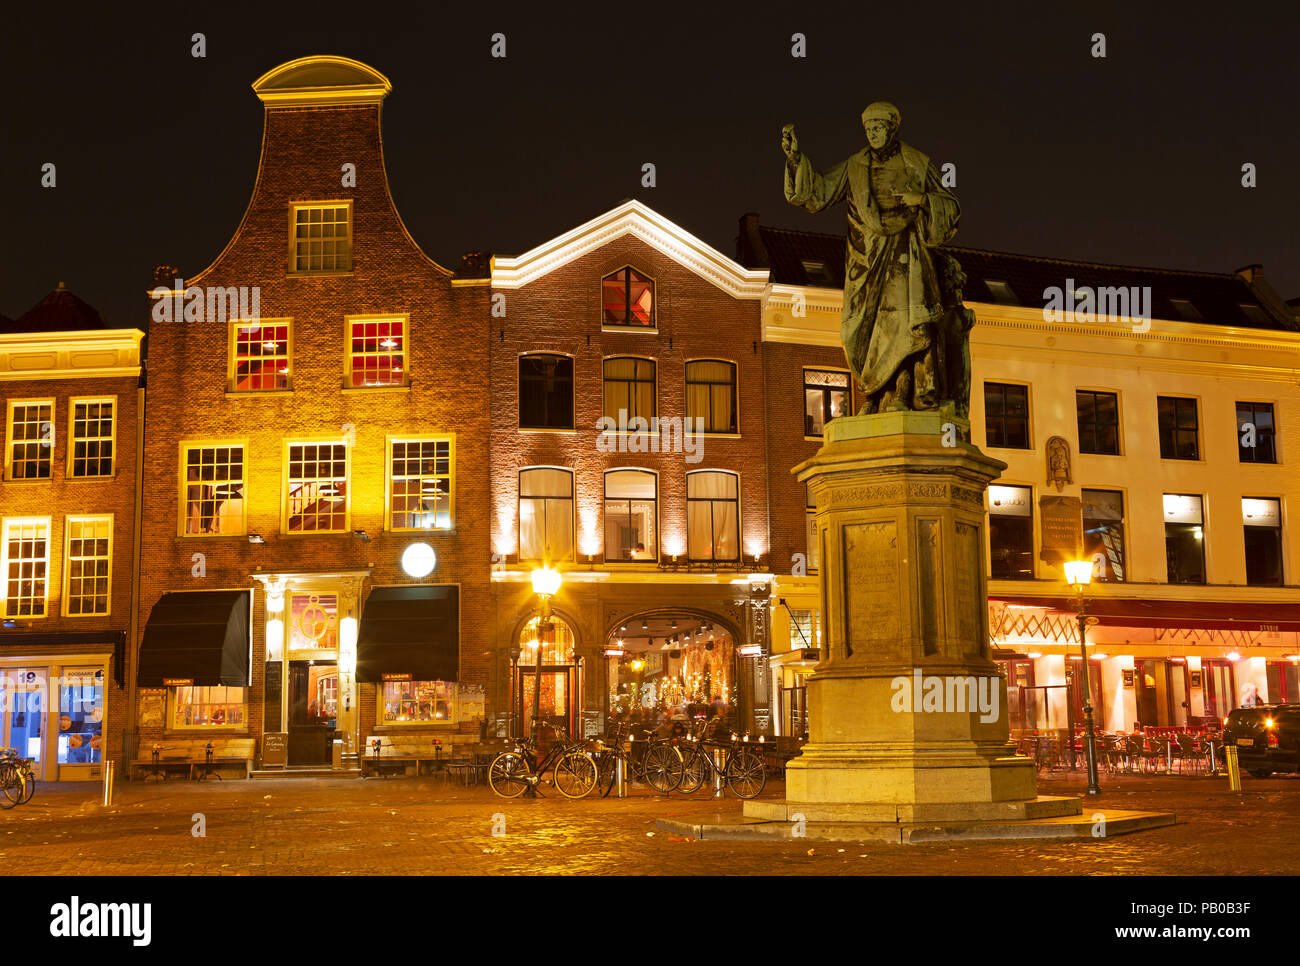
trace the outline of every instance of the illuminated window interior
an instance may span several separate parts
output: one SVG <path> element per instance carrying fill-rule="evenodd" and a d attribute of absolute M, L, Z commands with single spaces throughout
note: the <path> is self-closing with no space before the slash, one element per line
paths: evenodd
<path fill-rule="evenodd" d="M 183 500 L 186 534 L 241 534 L 244 530 L 244 448 L 240 446 L 195 446 L 186 449 Z"/>
<path fill-rule="evenodd" d="M 104 615 L 109 613 L 112 522 L 111 517 L 69 517 L 67 523 L 67 550 L 65 560 L 65 613 L 72 615 Z"/>
<path fill-rule="evenodd" d="M 35 402 L 10 402 L 8 431 L 8 480 L 50 479 L 51 473 L 54 436 L 52 417 L 53 403 L 48 401 Z"/>
<path fill-rule="evenodd" d="M 602 282 L 603 321 L 606 326 L 627 326 L 654 327 L 654 283 L 644 276 L 629 267 L 605 277 Z"/>
<path fill-rule="evenodd" d="M 343 272 L 351 270 L 351 237 L 349 219 L 349 208 L 346 204 L 322 206 L 296 206 L 294 210 L 294 233 L 291 272 Z"/>
<path fill-rule="evenodd" d="M 404 385 L 406 377 L 405 357 L 405 322 L 402 318 L 377 320 L 349 320 L 349 387 L 397 386 Z"/>
<path fill-rule="evenodd" d="M 9 617 L 44 617 L 46 612 L 49 519 L 10 519 L 3 522 L 3 570 L 5 577 L 5 615 Z"/>
<path fill-rule="evenodd" d="M 449 529 L 452 525 L 451 502 L 452 471 L 451 464 L 451 441 L 447 439 L 393 441 L 391 445 L 390 484 L 391 529 Z"/>
<path fill-rule="evenodd" d="M 287 528 L 289 532 L 339 532 L 347 529 L 347 462 L 346 443 L 293 444 L 288 447 Z"/>
<path fill-rule="evenodd" d="M 72 439 L 71 476 L 81 478 L 103 477 L 112 476 L 114 461 L 114 402 L 110 399 L 78 399 L 72 401 L 71 435 Z"/>
<path fill-rule="evenodd" d="M 275 391 L 289 388 L 291 364 L 289 342 L 289 323 L 257 324 L 236 323 L 233 328 L 233 371 L 232 390 L 237 391 Z"/>

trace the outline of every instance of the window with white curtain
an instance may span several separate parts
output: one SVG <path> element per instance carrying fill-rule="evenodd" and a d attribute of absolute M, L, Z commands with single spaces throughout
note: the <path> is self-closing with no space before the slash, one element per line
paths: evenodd
<path fill-rule="evenodd" d="M 617 470 L 605 472 L 604 522 L 606 562 L 633 561 L 653 561 L 658 559 L 657 528 L 657 478 L 654 473 L 642 470 Z"/>
<path fill-rule="evenodd" d="M 564 469 L 542 467 L 521 470 L 519 474 L 519 559 L 524 560 L 539 560 L 560 561 L 572 559 L 574 523 L 574 489 L 572 472 Z"/>
<path fill-rule="evenodd" d="M 653 360 L 630 357 L 605 358 L 603 371 L 604 385 L 603 415 L 620 423 L 620 410 L 625 414 L 624 419 L 629 420 L 638 417 L 648 420 L 656 416 L 656 365 Z"/>
<path fill-rule="evenodd" d="M 694 561 L 734 562 L 740 560 L 738 498 L 738 475 L 728 472 L 699 471 L 687 474 L 688 558 Z"/>
<path fill-rule="evenodd" d="M 697 360 L 686 363 L 686 410 L 694 428 L 696 419 L 703 420 L 703 432 L 710 433 L 732 434 L 737 432 L 736 393 L 736 367 L 733 363 L 717 360 Z"/>

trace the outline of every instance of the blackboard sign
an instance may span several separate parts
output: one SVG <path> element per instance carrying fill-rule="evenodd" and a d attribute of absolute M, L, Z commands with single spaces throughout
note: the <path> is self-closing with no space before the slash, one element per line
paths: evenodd
<path fill-rule="evenodd" d="M 262 767 L 285 767 L 287 760 L 287 733 L 281 732 L 268 732 L 263 735 Z"/>

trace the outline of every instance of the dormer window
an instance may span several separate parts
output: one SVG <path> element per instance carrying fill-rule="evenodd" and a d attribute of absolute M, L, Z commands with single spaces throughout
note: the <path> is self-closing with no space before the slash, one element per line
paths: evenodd
<path fill-rule="evenodd" d="M 818 260 L 802 260 L 801 263 L 808 285 L 827 287 L 835 285 L 833 279 L 825 262 Z"/>
<path fill-rule="evenodd" d="M 603 326 L 655 328 L 654 306 L 654 282 L 628 266 L 602 279 Z"/>

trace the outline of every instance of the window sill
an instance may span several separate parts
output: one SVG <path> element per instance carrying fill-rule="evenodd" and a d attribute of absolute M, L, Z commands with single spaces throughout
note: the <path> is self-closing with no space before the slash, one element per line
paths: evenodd
<path fill-rule="evenodd" d="M 544 433 L 573 435 L 577 435 L 577 429 L 572 427 L 564 428 L 528 427 L 519 426 L 518 431 L 522 433 Z"/>
<path fill-rule="evenodd" d="M 386 528 L 381 532 L 401 536 L 416 536 L 421 535 L 429 537 L 446 536 L 455 537 L 457 532 L 455 526 L 438 528 L 400 528 L 390 527 Z"/>
<path fill-rule="evenodd" d="M 97 482 L 102 481 L 107 482 L 111 482 L 115 480 L 117 476 L 116 471 L 112 474 L 108 475 L 85 476 L 65 475 L 65 482 Z"/>
<path fill-rule="evenodd" d="M 49 484 L 53 482 L 52 477 L 31 479 L 26 478 L 14 479 L 6 477 L 4 483 L 11 485 L 26 485 Z"/>
<path fill-rule="evenodd" d="M 286 397 L 292 395 L 294 390 L 291 388 L 277 390 L 235 391 L 227 389 L 224 394 L 226 399 L 261 398 Z"/>
<path fill-rule="evenodd" d="M 203 726 L 165 728 L 163 733 L 164 739 L 171 738 L 190 738 L 206 735 L 223 737 L 232 736 L 244 736 L 251 733 L 250 728 L 246 726 L 231 727 L 223 725 Z M 139 751 L 151 753 L 153 749 L 140 747 Z M 168 760 L 164 757 L 160 756 L 160 762 Z M 167 748 L 160 750 L 165 754 Z M 148 759 L 141 759 L 147 762 Z"/>
<path fill-rule="evenodd" d="M 1166 457 L 1162 456 L 1160 458 L 1162 463 L 1176 463 L 1180 464 L 1197 463 L 1203 463 L 1206 461 L 1199 457 L 1195 458 Z"/>
<path fill-rule="evenodd" d="M 419 729 L 429 729 L 441 732 L 456 732 L 459 728 L 458 722 L 452 721 L 414 721 L 410 722 L 387 722 L 375 725 L 375 734 L 400 734 Z M 379 684 L 382 682 L 370 682 L 374 684 Z"/>
<path fill-rule="evenodd" d="M 412 391 L 410 382 L 402 385 L 360 386 L 344 386 L 340 388 L 340 392 L 345 395 L 356 394 L 383 393 L 403 393 L 408 394 Z"/>
<path fill-rule="evenodd" d="M 612 333 L 627 333 L 625 332 L 659 335 L 659 330 L 655 327 L 649 327 L 633 325 L 626 325 L 614 326 L 602 324 L 601 331 Z"/>
<path fill-rule="evenodd" d="M 286 271 L 286 278 L 321 278 L 344 277 L 353 276 L 355 273 L 353 268 L 346 270 L 312 271 Z"/>
<path fill-rule="evenodd" d="M 215 538 L 246 539 L 248 535 L 247 532 L 235 533 L 189 533 L 182 531 L 177 536 L 182 539 L 206 539 Z"/>

